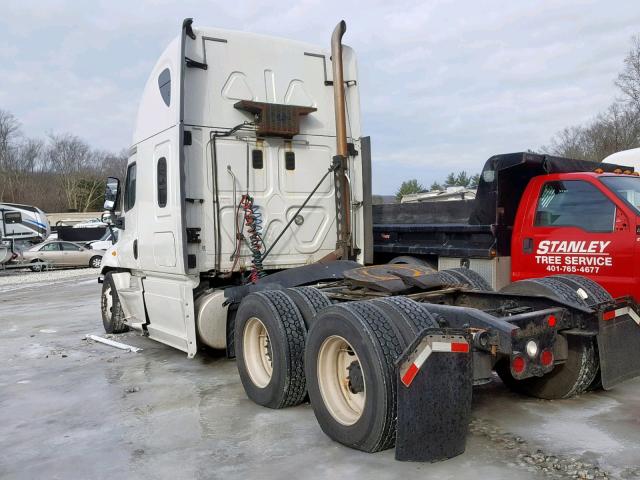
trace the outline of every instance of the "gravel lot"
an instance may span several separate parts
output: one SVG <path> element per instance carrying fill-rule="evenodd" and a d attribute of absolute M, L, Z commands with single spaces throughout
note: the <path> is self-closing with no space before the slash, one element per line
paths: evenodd
<path fill-rule="evenodd" d="M 27 269 L 22 269 L 18 270 L 14 269 L 0 270 L 0 292 L 4 292 L 22 288 L 26 286 L 33 286 L 33 284 L 45 284 L 54 282 L 58 282 L 71 279 L 97 277 L 99 269 L 85 268 L 79 268 L 75 269 L 55 269 L 39 272 L 33 272 Z"/>
<path fill-rule="evenodd" d="M 632 479 L 640 477 L 640 379 L 629 381 L 608 392 L 594 392 L 570 400 L 550 402 L 520 397 L 506 390 L 498 381 L 474 390 L 473 420 L 464 455 L 434 465 L 395 462 L 392 450 L 371 455 L 349 449 L 329 440 L 319 429 L 309 404 L 278 411 L 258 407 L 246 398 L 238 377 L 234 361 L 201 352 L 191 361 L 181 352 L 132 333 L 115 336 L 118 340 L 144 349 L 139 353 L 129 353 L 83 339 L 87 333 L 103 335 L 99 311 L 99 288 L 93 270 L 70 271 L 82 278 L 69 279 L 66 273 L 56 281 L 42 280 L 0 293 L 0 325 L 4 331 L 0 343 L 0 453 L 0 479 L 40 478 L 81 479 L 91 478 L 220 479 L 346 478 L 381 479 L 420 478 L 456 479 L 479 478 L 513 479 L 600 478 Z"/>

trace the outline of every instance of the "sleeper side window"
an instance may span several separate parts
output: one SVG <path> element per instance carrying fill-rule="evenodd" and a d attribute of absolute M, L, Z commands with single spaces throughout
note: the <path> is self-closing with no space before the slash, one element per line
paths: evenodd
<path fill-rule="evenodd" d="M 169 68 L 163 70 L 160 74 L 158 78 L 158 85 L 161 96 L 166 106 L 170 106 L 171 96 L 171 76 Z"/>
<path fill-rule="evenodd" d="M 167 162 L 165 157 L 161 157 L 158 161 L 157 166 L 157 200 L 159 208 L 164 208 L 167 203 Z"/>
<path fill-rule="evenodd" d="M 124 201 L 124 210 L 127 211 L 131 209 L 135 205 L 136 195 L 136 164 L 132 163 L 127 170 L 127 175 L 125 184 Z"/>
<path fill-rule="evenodd" d="M 589 232 L 613 232 L 615 217 L 615 205 L 599 189 L 587 182 L 578 180 L 554 181 L 545 183 L 541 190 L 535 217 L 535 227 L 577 227 Z"/>

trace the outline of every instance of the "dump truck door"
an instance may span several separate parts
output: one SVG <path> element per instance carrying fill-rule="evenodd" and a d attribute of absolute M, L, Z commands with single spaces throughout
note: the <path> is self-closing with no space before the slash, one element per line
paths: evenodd
<path fill-rule="evenodd" d="M 602 186 L 587 179 L 563 179 L 562 175 L 547 175 L 533 180 L 529 187 L 528 205 L 516 223 L 512 244 L 512 281 L 558 274 L 574 274 L 589 277 L 601 284 L 613 297 L 629 294 L 633 289 L 635 234 L 630 223 L 633 218 L 621 203 L 614 200 Z"/>

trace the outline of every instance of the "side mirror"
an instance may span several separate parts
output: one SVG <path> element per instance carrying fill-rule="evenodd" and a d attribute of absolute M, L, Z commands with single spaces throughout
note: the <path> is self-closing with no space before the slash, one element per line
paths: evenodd
<path fill-rule="evenodd" d="M 111 212 L 116 209 L 119 196 L 120 192 L 120 180 L 115 177 L 108 177 L 107 179 L 104 198 L 104 204 L 103 209 Z"/>

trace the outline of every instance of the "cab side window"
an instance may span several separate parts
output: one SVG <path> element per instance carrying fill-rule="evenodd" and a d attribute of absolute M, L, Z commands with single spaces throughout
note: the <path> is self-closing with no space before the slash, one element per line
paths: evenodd
<path fill-rule="evenodd" d="M 128 166 L 127 175 L 125 184 L 124 201 L 124 210 L 127 211 L 131 209 L 135 205 L 136 195 L 136 164 L 134 163 Z"/>
<path fill-rule="evenodd" d="M 576 227 L 591 232 L 613 232 L 615 217 L 615 205 L 599 190 L 588 182 L 576 180 L 568 181 L 554 181 L 545 183 L 541 190 L 536 212 L 534 225 L 538 227 Z"/>

